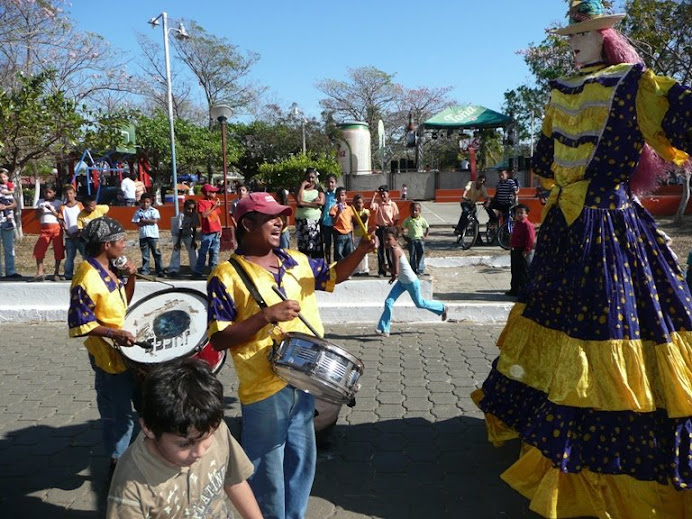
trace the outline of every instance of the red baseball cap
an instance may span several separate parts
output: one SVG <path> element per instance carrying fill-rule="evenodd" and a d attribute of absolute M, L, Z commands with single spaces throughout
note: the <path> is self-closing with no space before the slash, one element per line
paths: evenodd
<path fill-rule="evenodd" d="M 201 192 L 218 192 L 219 190 L 218 188 L 212 185 L 207 183 L 208 184 L 204 184 L 201 190 L 203 191 Z"/>
<path fill-rule="evenodd" d="M 238 222 L 246 214 L 250 212 L 259 212 L 259 213 L 273 216 L 284 215 L 291 215 L 293 211 L 291 207 L 279 204 L 270 193 L 262 192 L 256 192 L 249 194 L 240 200 L 233 215 L 234 219 Z"/>

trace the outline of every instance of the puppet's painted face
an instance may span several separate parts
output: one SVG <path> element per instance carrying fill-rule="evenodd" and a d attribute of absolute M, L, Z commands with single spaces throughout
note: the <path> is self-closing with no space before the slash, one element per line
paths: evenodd
<path fill-rule="evenodd" d="M 586 32 L 576 33 L 569 36 L 569 43 L 574 54 L 575 63 L 579 66 L 583 66 L 602 61 L 603 39 L 603 35 L 598 31 L 590 31 Z"/>

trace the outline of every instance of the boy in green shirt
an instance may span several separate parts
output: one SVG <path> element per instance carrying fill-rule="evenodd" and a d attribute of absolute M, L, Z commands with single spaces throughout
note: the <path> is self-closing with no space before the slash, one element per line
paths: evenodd
<path fill-rule="evenodd" d="M 424 254 L 425 250 L 424 242 L 428 235 L 429 229 L 429 224 L 421 215 L 422 207 L 420 203 L 414 202 L 410 206 L 410 216 L 405 219 L 402 224 L 403 235 L 408 244 L 409 258 L 409 262 L 414 272 L 418 275 L 423 275 L 425 268 Z"/>

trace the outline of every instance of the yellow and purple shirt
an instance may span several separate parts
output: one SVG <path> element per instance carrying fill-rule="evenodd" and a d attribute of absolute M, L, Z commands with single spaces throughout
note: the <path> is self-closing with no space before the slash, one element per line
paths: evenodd
<path fill-rule="evenodd" d="M 124 283 L 122 279 L 114 278 L 93 258 L 88 258 L 80 264 L 70 286 L 70 304 L 68 312 L 69 335 L 73 338 L 83 336 L 100 325 L 115 329 L 121 328 L 124 322 L 128 306 Z M 109 373 L 117 374 L 126 371 L 127 367 L 120 352 L 111 346 L 102 337 L 88 336 L 84 343 L 88 351 L 92 355 L 97 366 Z"/>
<path fill-rule="evenodd" d="M 278 286 L 287 298 L 299 302 L 302 316 L 322 335 L 323 329 L 314 290 L 333 291 L 336 281 L 336 272 L 323 259 L 313 259 L 295 250 L 274 249 L 274 253 L 279 259 L 279 272 L 274 274 L 255 264 L 244 259 L 241 252 L 232 255 L 246 271 L 268 306 L 280 303 L 281 299 L 272 289 L 273 284 Z M 246 342 L 230 349 L 239 381 L 239 397 L 242 404 L 249 404 L 263 400 L 284 388 L 288 384 L 275 375 L 270 365 L 269 356 L 276 336 L 272 334 L 273 325 L 269 324 L 262 328 Z M 208 336 L 223 330 L 235 323 L 244 321 L 260 311 L 259 307 L 231 263 L 227 261 L 220 264 L 212 271 L 207 285 L 208 299 Z M 312 335 L 309 329 L 298 319 L 278 324 L 284 332 L 300 332 Z"/>

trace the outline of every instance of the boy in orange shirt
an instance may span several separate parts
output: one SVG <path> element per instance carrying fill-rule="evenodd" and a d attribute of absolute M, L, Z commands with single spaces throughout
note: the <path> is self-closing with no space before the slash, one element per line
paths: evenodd
<path fill-rule="evenodd" d="M 333 224 L 334 260 L 338 261 L 352 253 L 354 249 L 352 236 L 353 226 L 353 211 L 346 201 L 346 190 L 343 186 L 336 189 L 336 204 L 330 209 L 329 213 L 332 218 Z"/>

